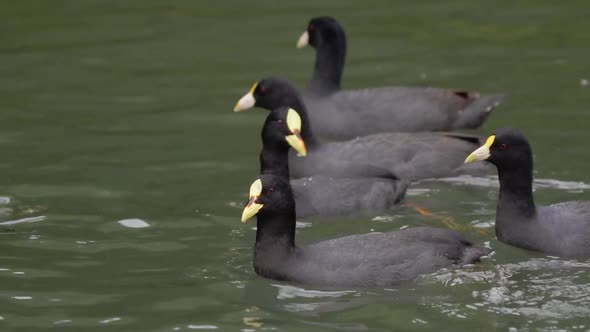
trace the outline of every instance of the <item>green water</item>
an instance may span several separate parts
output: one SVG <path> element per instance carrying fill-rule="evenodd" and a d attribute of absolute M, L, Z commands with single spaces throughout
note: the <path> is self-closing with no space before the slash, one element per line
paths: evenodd
<path fill-rule="evenodd" d="M 489 244 L 496 253 L 480 265 L 458 270 L 444 270 L 395 289 L 306 289 L 259 278 L 251 268 L 254 223 L 240 224 L 239 217 L 249 184 L 258 171 L 259 131 L 266 112 L 232 113 L 233 105 L 255 80 L 271 74 L 281 75 L 303 84 L 311 74 L 313 50 L 295 50 L 295 41 L 312 15 L 334 15 L 345 25 L 349 38 L 349 56 L 343 81 L 346 88 L 400 84 L 478 89 L 484 92 L 507 92 L 510 96 L 479 132 L 489 134 L 496 126 L 509 125 L 521 128 L 529 137 L 535 152 L 538 202 L 543 204 L 572 199 L 590 200 L 589 152 L 590 90 L 590 24 L 587 1 L 308 1 L 283 3 L 268 1 L 15 1 L 3 3 L 0 15 L 0 254 L 0 331 L 187 331 L 196 329 L 234 331 L 275 331 L 504 330 L 588 330 L 590 326 L 590 260 L 565 260 L 527 253 L 496 241 L 492 230 L 498 184 L 485 179 L 424 182 L 413 186 L 406 201 L 427 208 L 441 218 L 422 217 L 414 209 L 402 208 L 389 215 L 341 220 L 307 220 L 299 224 L 298 241 L 303 242 L 356 233 L 395 230 L 406 225 L 442 226 L 441 217 L 450 217 L 473 241 Z M 150 227 L 130 228 L 117 222 L 126 219 L 141 219 Z"/>

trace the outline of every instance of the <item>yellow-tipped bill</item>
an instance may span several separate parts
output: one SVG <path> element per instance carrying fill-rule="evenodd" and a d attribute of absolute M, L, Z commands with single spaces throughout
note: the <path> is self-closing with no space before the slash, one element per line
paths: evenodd
<path fill-rule="evenodd" d="M 255 106 L 256 100 L 254 96 L 254 92 L 259 82 L 255 82 L 247 94 L 242 97 L 236 104 L 234 107 L 234 112 L 238 112 L 242 111 L 247 110 Z"/>
<path fill-rule="evenodd" d="M 288 143 L 298 154 L 298 156 L 306 156 L 307 153 L 305 143 L 302 138 L 300 134 L 301 130 L 301 119 L 298 113 L 292 109 L 288 109 L 286 121 L 289 130 L 292 134 L 285 137 L 285 138 Z"/>
<path fill-rule="evenodd" d="M 484 145 L 483 145 L 474 151 L 465 159 L 465 163 L 469 163 L 470 162 L 486 160 L 490 155 L 490 149 L 495 139 L 495 135 L 490 135 L 492 136 L 489 136 Z"/>
<path fill-rule="evenodd" d="M 249 194 L 249 200 L 244 209 L 241 218 L 241 220 L 243 223 L 258 213 L 263 206 L 263 204 L 256 203 L 256 201 L 261 194 L 262 190 L 262 183 L 260 179 L 257 179 L 251 184 Z"/>
<path fill-rule="evenodd" d="M 297 48 L 302 48 L 308 45 L 309 41 L 309 35 L 308 31 L 305 31 L 299 38 L 296 45 Z"/>

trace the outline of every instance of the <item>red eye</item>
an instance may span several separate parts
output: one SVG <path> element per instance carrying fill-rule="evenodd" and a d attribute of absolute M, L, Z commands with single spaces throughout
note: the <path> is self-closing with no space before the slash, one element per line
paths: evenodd
<path fill-rule="evenodd" d="M 502 144 L 499 146 L 500 150 L 504 150 L 508 149 L 508 145 L 506 144 Z"/>
<path fill-rule="evenodd" d="M 267 88 L 265 87 L 260 87 L 259 91 L 261 94 L 265 94 L 267 92 Z"/>

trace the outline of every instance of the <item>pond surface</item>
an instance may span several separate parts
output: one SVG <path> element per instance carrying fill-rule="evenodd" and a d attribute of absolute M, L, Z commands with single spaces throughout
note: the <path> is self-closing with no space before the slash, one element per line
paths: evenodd
<path fill-rule="evenodd" d="M 266 1 L 22 1 L 5 3 L 0 13 L 0 239 L 0 331 L 175 331 L 204 330 L 245 331 L 291 331 L 490 330 L 517 331 L 589 330 L 590 322 L 590 260 L 568 260 L 529 253 L 495 241 L 493 226 L 498 187 L 495 179 L 462 178 L 413 184 L 405 203 L 427 208 L 435 216 L 424 217 L 411 207 L 402 207 L 386 215 L 335 220 L 311 219 L 299 223 L 298 242 L 309 242 L 342 235 L 395 230 L 405 226 L 452 224 L 476 242 L 491 245 L 495 254 L 474 267 L 445 270 L 393 289 L 314 289 L 275 282 L 257 277 L 251 267 L 255 223 L 241 224 L 239 218 L 250 182 L 258 172 L 259 132 L 266 113 L 260 110 L 234 115 L 232 106 L 254 81 L 268 75 L 282 75 L 302 85 L 310 76 L 314 55 L 312 49 L 295 50 L 295 41 L 313 15 L 334 15 L 345 25 L 349 38 L 349 53 L 344 79 L 345 87 L 412 85 L 475 89 L 486 93 L 505 92 L 510 95 L 478 133 L 489 134 L 498 126 L 511 125 L 522 129 L 529 137 L 536 155 L 536 200 L 542 204 L 578 199 L 590 200 L 589 150 L 590 130 L 590 24 L 587 1 L 357 1 L 301 1 L 285 3 Z"/>

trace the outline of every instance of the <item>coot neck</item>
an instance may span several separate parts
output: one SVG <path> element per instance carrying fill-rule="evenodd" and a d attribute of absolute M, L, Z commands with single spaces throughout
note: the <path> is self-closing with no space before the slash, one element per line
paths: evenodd
<path fill-rule="evenodd" d="M 296 227 L 295 216 L 295 210 L 294 206 L 281 214 L 272 213 L 272 215 L 267 215 L 261 212 L 257 217 L 256 250 L 291 250 L 295 248 L 295 231 Z"/>
<path fill-rule="evenodd" d="M 536 215 L 536 208 L 533 197 L 532 186 L 533 179 L 532 172 L 532 160 L 524 165 L 517 168 L 504 169 L 500 168 L 498 169 L 500 185 L 500 191 L 497 209 L 497 219 L 502 220 L 506 220 L 506 222 L 517 222 L 512 219 L 525 220 L 532 220 Z"/>
<path fill-rule="evenodd" d="M 289 147 L 284 144 L 269 143 L 265 142 L 262 149 L 260 156 L 260 163 L 261 167 L 260 172 L 263 174 L 271 174 L 289 179 L 289 174 L 288 157 Z"/>
<path fill-rule="evenodd" d="M 320 43 L 316 48 L 316 56 L 313 76 L 308 85 L 308 91 L 313 94 L 320 95 L 324 95 L 341 90 L 341 79 L 345 62 L 346 52 L 346 41 L 344 31 L 335 38 L 329 42 L 325 41 Z"/>

